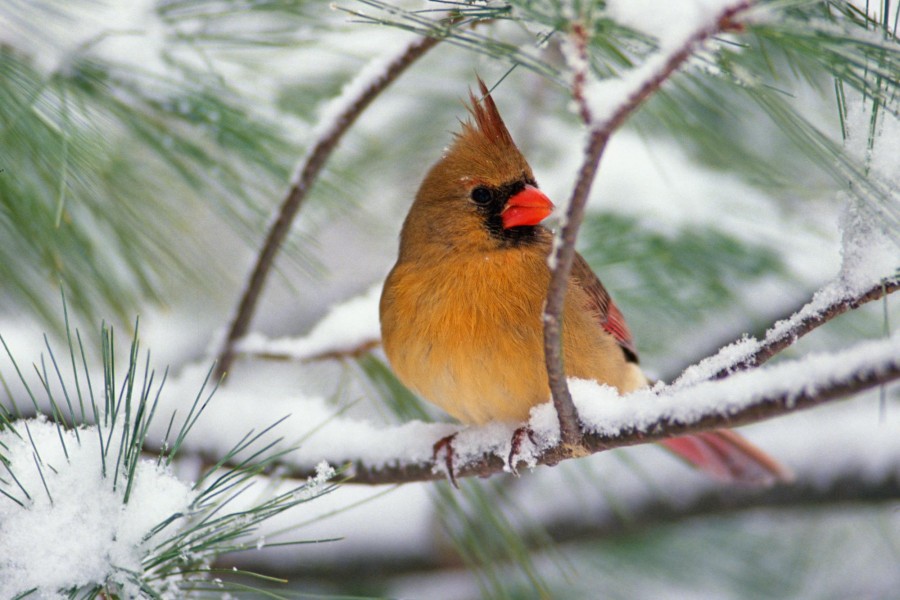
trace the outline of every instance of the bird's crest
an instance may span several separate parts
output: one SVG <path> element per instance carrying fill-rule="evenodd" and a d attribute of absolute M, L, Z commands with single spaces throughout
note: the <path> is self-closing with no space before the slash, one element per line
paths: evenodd
<path fill-rule="evenodd" d="M 478 84 L 481 94 L 480 100 L 470 89 L 470 103 L 468 109 L 475 121 L 463 123 L 463 135 L 478 133 L 497 146 L 516 146 L 503 121 L 486 85 L 482 79 L 478 76 Z"/>
<path fill-rule="evenodd" d="M 499 185 L 520 179 L 523 174 L 532 177 L 530 168 L 518 149 L 501 117 L 485 83 L 478 77 L 479 97 L 470 90 L 470 101 L 467 107 L 471 117 L 463 122 L 461 130 L 456 136 L 454 143 L 444 157 L 446 162 L 443 168 L 448 172 L 495 185 Z"/>

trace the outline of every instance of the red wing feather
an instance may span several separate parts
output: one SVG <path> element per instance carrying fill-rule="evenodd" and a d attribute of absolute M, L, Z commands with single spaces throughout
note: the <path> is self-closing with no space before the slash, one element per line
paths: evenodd
<path fill-rule="evenodd" d="M 608 333 L 614 337 L 625 353 L 628 359 L 638 363 L 638 357 L 631 333 L 621 312 L 616 306 L 608 292 L 594 273 L 586 261 L 580 254 L 576 253 L 571 272 L 572 276 L 580 287 L 587 293 L 592 311 L 601 327 Z"/>
<path fill-rule="evenodd" d="M 720 481 L 737 482 L 752 485 L 770 485 L 774 483 L 791 481 L 792 475 L 790 471 L 738 434 L 729 430 L 720 429 L 687 436 L 662 440 L 661 444 L 688 462 Z M 572 269 L 574 283 L 580 286 L 587 294 L 590 307 L 599 325 L 616 339 L 628 359 L 637 362 L 637 353 L 624 317 L 612 300 L 609 294 L 582 256 L 576 253 Z"/>

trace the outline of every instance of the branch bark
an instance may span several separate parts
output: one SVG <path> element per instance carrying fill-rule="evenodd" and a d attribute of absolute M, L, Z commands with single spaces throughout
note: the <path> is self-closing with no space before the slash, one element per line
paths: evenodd
<path fill-rule="evenodd" d="M 670 53 L 660 67 L 653 71 L 606 117 L 596 121 L 585 96 L 584 85 L 587 76 L 588 60 L 580 60 L 575 73 L 573 96 L 579 104 L 582 118 L 590 120 L 591 129 L 584 159 L 569 204 L 566 216 L 552 260 L 553 265 L 543 318 L 545 359 L 549 385 L 558 416 L 563 443 L 574 454 L 578 454 L 581 444 L 581 432 L 575 407 L 566 380 L 562 349 L 562 316 L 569 276 L 575 253 L 575 242 L 584 215 L 586 202 L 598 169 L 599 163 L 611 136 L 643 102 L 659 89 L 693 54 L 698 45 L 721 31 L 736 28 L 735 19 L 752 5 L 750 0 L 743 0 L 725 9 L 713 23 L 696 31 L 678 48 Z M 575 25 L 572 31 L 577 49 L 584 49 L 586 42 L 583 38 L 588 34 L 583 26 Z"/>
<path fill-rule="evenodd" d="M 381 339 L 365 339 L 355 346 L 351 348 L 338 349 L 300 356 L 288 353 L 270 352 L 251 352 L 246 355 L 255 360 L 290 361 L 295 361 L 301 364 L 307 364 L 316 362 L 333 361 L 345 361 L 362 357 L 381 345 Z"/>
<path fill-rule="evenodd" d="M 217 361 L 216 379 L 220 379 L 230 368 L 235 357 L 235 343 L 247 333 L 259 299 L 277 254 L 292 225 L 297 214 L 323 167 L 345 133 L 375 98 L 401 75 L 415 61 L 440 42 L 440 37 L 420 37 L 411 42 L 404 51 L 388 64 L 383 73 L 371 81 L 334 121 L 330 129 L 317 140 L 304 159 L 271 227 L 246 285 Z"/>

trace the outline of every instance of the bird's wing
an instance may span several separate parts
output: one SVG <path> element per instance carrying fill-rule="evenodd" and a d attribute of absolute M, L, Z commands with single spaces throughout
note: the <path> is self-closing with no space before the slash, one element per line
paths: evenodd
<path fill-rule="evenodd" d="M 638 354 L 630 331 L 624 317 L 599 279 L 594 273 L 586 261 L 580 254 L 576 253 L 571 271 L 571 275 L 588 296 L 591 310 L 601 327 L 608 333 L 614 337 L 630 361 L 638 363 Z"/>

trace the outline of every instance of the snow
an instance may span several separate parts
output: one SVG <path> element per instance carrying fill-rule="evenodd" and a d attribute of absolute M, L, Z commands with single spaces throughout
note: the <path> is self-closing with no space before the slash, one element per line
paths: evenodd
<path fill-rule="evenodd" d="M 289 465 L 317 470 L 323 478 L 332 466 L 364 457 L 368 465 L 381 466 L 430 460 L 433 442 L 458 430 L 457 425 L 411 422 L 390 428 L 376 418 L 340 417 L 338 405 L 297 385 L 308 373 L 280 370 L 249 360 L 215 396 L 187 440 L 187 448 L 220 455 L 249 430 L 261 431 L 283 416 L 288 416 L 266 439 L 285 438 L 279 448 L 298 447 L 283 459 Z M 833 276 L 835 248 L 813 234 L 798 242 L 800 223 L 783 220 L 773 201 L 736 178 L 701 168 L 673 145 L 654 139 L 652 153 L 636 135 L 623 130 L 612 139 L 597 184 L 598 196 L 628 199 L 612 209 L 642 216 L 651 226 L 673 230 L 697 224 L 715 226 L 743 240 L 761 240 L 779 250 L 805 284 Z M 145 464 L 132 499 L 125 508 L 96 474 L 96 460 L 82 459 L 66 431 L 71 464 L 58 477 L 45 468 L 55 505 L 29 526 L 9 517 L 19 505 L 0 497 L 0 560 L 22 557 L 19 581 L 47 581 L 48 595 L 54 577 L 102 576 L 115 566 L 136 564 L 142 533 L 163 517 L 160 494 L 181 506 L 185 485 Z M 657 398 L 645 392 L 623 398 L 591 382 L 572 381 L 573 394 L 585 420 L 597 431 L 613 432 L 637 425 L 647 426 L 657 417 L 689 420 L 706 411 L 731 411 L 754 401 L 761 393 L 823 381 L 864 360 L 886 360 L 897 356 L 897 336 L 831 356 L 821 355 L 713 383 L 702 383 L 711 373 L 754 351 L 760 342 L 749 337 L 729 346 Z M 263 562 L 277 551 L 286 564 L 332 562 L 379 553 L 417 556 L 434 550 L 434 520 L 428 486 L 404 486 L 382 496 L 385 488 L 345 487 L 310 504 L 311 513 L 281 515 L 264 534 L 269 541 L 299 520 L 315 521 L 299 530 L 311 538 L 346 537 L 343 542 L 290 550 L 270 548 L 248 553 Z M 595 488 L 598 480 L 626 507 L 661 496 L 684 505 L 717 486 L 654 447 L 642 446 L 536 470 L 516 483 L 521 502 L 546 517 L 568 514 L 616 514 L 618 506 Z M 879 423 L 876 410 L 858 402 L 849 407 L 831 406 L 750 427 L 749 437 L 795 470 L 800 482 L 813 481 L 824 487 L 843 475 L 862 474 L 873 481 L 900 470 L 898 411 L 888 411 L 886 423 Z M 702 20 L 697 7 L 717 8 L 732 3 L 689 1 L 667 3 L 615 0 L 607 4 L 610 14 L 659 40 L 660 51 L 650 66 L 626 74 L 627 82 L 591 88 L 594 113 L 602 116 L 659 66 L 665 51 L 678 45 Z M 343 352 L 378 339 L 378 285 L 332 312 L 303 337 L 270 339 L 254 334 L 241 342 L 241 352 L 280 354 L 303 360 L 330 352 Z M 842 272 L 798 315 L 773 327 L 763 341 L 786 334 L 797 320 L 895 270 L 896 248 L 886 244 L 868 216 L 848 203 L 843 219 Z M 161 443 L 163 425 L 174 409 L 182 417 L 209 365 L 183 367 L 181 359 L 173 365 L 180 372 L 164 387 L 160 416 L 150 437 Z M 454 449 L 463 460 L 489 452 L 506 459 L 515 424 L 461 430 Z M 389 52 L 377 57 L 320 116 L 315 136 L 325 135 L 348 102 L 397 53 Z M 870 160 L 873 170 L 894 183 L 900 139 L 895 120 L 887 119 Z M 156 35 L 137 18 L 124 14 L 114 18 L 126 26 L 142 25 L 145 35 L 130 38 L 147 48 L 128 47 L 128 35 L 106 40 L 99 50 L 131 57 L 157 53 Z M 157 315 L 156 328 L 173 332 L 159 344 L 151 344 L 158 356 L 191 337 L 205 337 L 204 326 L 184 326 L 176 298 L 173 313 Z M 33 323 L 10 318 L 1 326 L 17 357 L 34 358 L 42 349 Z M 337 281 L 317 282 L 319 288 L 341 286 L 340 277 L 371 281 L 379 274 L 350 269 L 361 258 L 347 249 L 346 240 L 333 254 Z M 556 414 L 549 403 L 536 408 L 530 421 L 539 449 L 558 440 Z M 29 422 L 33 436 L 40 437 L 44 463 L 62 465 L 56 428 Z M 71 48 L 88 39 L 80 29 L 58 54 L 48 53 L 43 42 L 34 51 L 49 71 L 58 68 Z M 571 469 L 585 462 L 601 475 L 578 494 L 547 493 L 572 487 Z M 395 108 L 367 113 L 362 126 L 367 135 L 384 135 L 385 116 L 402 117 Z M 34 472 L 25 485 L 37 503 L 50 504 Z M 865 113 L 861 111 L 859 133 L 847 142 L 865 158 Z M 16 470 L 35 471 L 29 444 L 19 450 Z M 334 65 L 308 60 L 298 76 Z M 6 570 L 0 572 L 0 598 L 15 594 L 8 586 Z M 146 16 L 146 3 L 132 3 L 121 11 Z M 544 134 L 563 136 L 572 148 L 572 128 L 558 128 Z M 79 532 L 85 545 L 76 547 L 60 534 Z M 355 45 L 372 48 L 368 33 L 356 37 Z M 5 536 L 19 522 L 30 534 Z M 2 24 L 0 35 L 5 41 L 16 32 Z M 95 440 L 82 429 L 82 449 Z M 526 438 L 523 450 L 527 459 L 535 450 Z M 653 473 L 652 487 L 639 472 Z M 626 451 L 632 463 L 614 459 Z M 752 223 L 740 217 L 749 214 L 759 215 Z M 78 477 L 67 472 L 83 464 Z M 59 498 L 79 498 L 70 505 Z M 65 562 L 84 561 L 78 568 Z M 19 38 L 12 46 L 25 47 Z"/>
<path fill-rule="evenodd" d="M 832 353 L 813 353 L 801 359 L 733 374 L 726 380 L 706 381 L 668 393 L 660 385 L 661 393 L 646 390 L 619 397 L 615 390 L 592 381 L 572 380 L 570 388 L 585 430 L 611 436 L 632 430 L 648 432 L 662 422 L 693 424 L 708 415 L 721 415 L 726 417 L 758 403 L 762 398 L 785 395 L 790 407 L 791 399 L 806 393 L 813 393 L 830 383 L 852 380 L 853 374 L 867 367 L 879 370 L 900 364 L 900 332 L 887 339 L 861 343 L 848 350 Z"/>
<path fill-rule="evenodd" d="M 884 277 L 900 271 L 900 237 L 892 237 L 885 229 L 884 223 L 871 211 L 865 210 L 857 199 L 848 198 L 841 219 L 842 243 L 842 259 L 841 280 L 851 289 L 861 290 Z"/>
<path fill-rule="evenodd" d="M 173 515 L 186 512 L 194 496 L 190 487 L 150 460 L 142 460 L 137 467 L 129 501 L 124 503 L 125 485 L 122 476 L 114 488 L 112 477 L 102 475 L 100 457 L 101 451 L 97 426 L 78 429 L 79 440 L 74 430 L 58 430 L 56 425 L 41 418 L 17 422 L 15 426 L 21 438 L 8 429 L 0 433 L 0 443 L 9 462 L 0 485 L 0 490 L 16 498 L 22 505 L 4 497 L 0 503 L 0 597 L 10 598 L 32 589 L 38 590 L 34 598 L 48 599 L 64 597 L 55 593 L 62 589 L 109 582 L 127 583 L 129 573 L 142 572 L 141 559 L 155 542 L 154 538 L 145 539 L 154 527 Z M 107 449 L 108 465 L 114 464 L 119 449 L 114 445 Z M 176 519 L 165 531 L 174 532 L 184 520 Z M 14 473 L 17 483 L 11 480 L 9 472 Z M 128 596 L 137 597 L 133 589 Z"/>
<path fill-rule="evenodd" d="M 861 165 L 865 165 L 869 179 L 880 186 L 888 197 L 886 202 L 876 198 L 868 198 L 864 201 L 848 194 L 845 203 L 845 210 L 842 216 L 844 277 L 867 276 L 873 271 L 885 272 L 900 267 L 900 232 L 896 229 L 900 222 L 900 171 L 897 167 L 897 158 L 900 154 L 900 116 L 884 110 L 880 111 L 875 130 L 870 135 L 871 107 L 860 96 L 850 96 L 846 103 L 847 113 L 845 119 L 847 135 L 844 145 L 847 153 Z"/>
<path fill-rule="evenodd" d="M 389 429 L 366 420 L 337 417 L 338 409 L 324 399 L 305 395 L 294 390 L 280 388 L 275 381 L 264 381 L 235 381 L 219 388 L 185 443 L 187 448 L 220 456 L 250 430 L 258 432 L 285 418 L 272 432 L 272 439 L 283 438 L 277 450 L 294 449 L 281 460 L 284 464 L 310 469 L 323 460 L 336 465 L 365 457 L 366 465 L 381 466 L 404 460 L 422 462 L 432 457 L 432 444 L 438 439 L 455 431 L 454 425 L 413 421 Z M 195 395 L 207 373 L 208 368 L 196 365 L 169 380 L 161 396 L 159 414 L 166 414 L 185 404 L 185 400 Z M 147 438 L 154 444 L 161 445 L 167 419 L 158 419 Z M 258 410 L 262 401 L 266 411 Z"/>
<path fill-rule="evenodd" d="M 271 340 L 257 333 L 252 333 L 239 342 L 236 350 L 243 353 L 272 355 L 289 357 L 300 360 L 306 360 L 320 355 L 352 351 L 380 341 L 379 303 L 382 286 L 380 282 L 361 295 L 333 306 L 322 320 L 305 336 Z"/>
<path fill-rule="evenodd" d="M 714 24 L 718 16 L 728 9 L 746 2 L 730 0 L 677 0 L 663 3 L 650 0 L 608 0 L 606 10 L 607 15 L 620 24 L 658 40 L 660 48 L 676 48 L 698 31 Z"/>
<path fill-rule="evenodd" d="M 613 19 L 657 39 L 659 43 L 659 49 L 634 68 L 617 77 L 598 81 L 586 70 L 582 59 L 572 59 L 574 53 L 570 50 L 564 53 L 573 72 L 582 72 L 587 76 L 584 88 L 584 96 L 592 118 L 592 127 L 596 130 L 606 127 L 612 119 L 648 85 L 659 77 L 666 70 L 668 63 L 695 40 L 704 41 L 699 36 L 704 33 L 710 34 L 715 32 L 717 22 L 723 13 L 749 5 L 748 0 L 685 0 L 663 3 L 648 1 L 615 0 L 608 3 L 607 11 Z"/>
<path fill-rule="evenodd" d="M 273 415 L 290 414 L 275 432 L 299 447 L 284 458 L 283 463 L 308 470 L 324 459 L 332 464 L 361 463 L 373 468 L 419 464 L 431 460 L 435 441 L 460 430 L 453 443 L 457 467 L 488 454 L 508 459 L 513 431 L 518 424 L 497 423 L 461 429 L 455 425 L 411 421 L 395 427 L 379 426 L 371 422 L 335 416 L 335 408 L 318 399 L 230 385 L 218 391 L 185 447 L 217 455 L 224 452 L 219 440 L 231 438 L 252 428 L 258 432 L 272 423 Z M 670 388 L 639 391 L 620 397 L 615 390 L 592 381 L 570 380 L 570 388 L 585 430 L 611 436 L 630 430 L 651 431 L 662 422 L 689 424 L 709 415 L 731 415 L 759 402 L 762 397 L 811 392 L 831 382 L 846 380 L 856 371 L 868 365 L 889 366 L 900 361 L 900 332 L 890 338 L 862 343 L 842 352 L 809 355 L 802 359 L 735 374 L 725 380 L 705 381 L 695 373 Z M 551 402 L 534 407 L 530 424 L 537 444 L 523 443 L 519 458 L 533 464 L 535 452 L 553 446 L 559 439 L 557 419 Z M 191 377 L 176 379 L 164 394 L 173 407 L 195 386 L 203 371 L 197 368 Z M 267 412 L 262 413 L 254 408 L 261 393 L 266 395 Z M 732 357 L 741 357 L 741 352 L 732 350 Z M 444 469 L 440 460 L 436 468 Z"/>
<path fill-rule="evenodd" d="M 509 484 L 515 486 L 514 504 L 527 513 L 526 522 L 550 523 L 582 519 L 587 527 L 626 520 L 645 506 L 663 502 L 668 506 L 686 508 L 713 493 L 723 491 L 723 486 L 654 445 L 643 445 L 605 452 L 550 468 L 538 468 Z M 900 474 L 900 411 L 891 411 L 884 420 L 879 418 L 874 392 L 846 403 L 836 403 L 742 428 L 740 432 L 798 474 L 795 485 L 827 490 L 835 481 L 860 479 L 875 484 Z M 303 539 L 324 539 L 338 535 L 347 536 L 338 544 L 321 544 L 300 553 L 276 548 L 244 555 L 241 564 L 329 564 L 377 553 L 384 557 L 424 557 L 441 553 L 435 542 L 429 486 L 376 487 L 347 485 L 307 506 L 312 514 L 304 514 L 302 527 L 292 531 Z M 287 515 L 267 525 L 267 538 L 277 536 L 279 530 L 298 520 Z M 498 436 L 508 432 L 496 429 Z M 555 415 L 546 421 L 552 425 Z"/>

